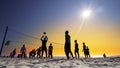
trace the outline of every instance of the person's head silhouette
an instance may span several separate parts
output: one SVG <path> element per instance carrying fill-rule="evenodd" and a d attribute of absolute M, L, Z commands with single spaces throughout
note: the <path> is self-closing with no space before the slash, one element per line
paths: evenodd
<path fill-rule="evenodd" d="M 77 43 L 77 40 L 73 41 L 76 43 Z"/>
<path fill-rule="evenodd" d="M 25 47 L 25 44 L 23 44 L 23 47 Z"/>
<path fill-rule="evenodd" d="M 43 32 L 44 36 L 46 33 L 47 32 Z"/>
<path fill-rule="evenodd" d="M 70 32 L 67 30 L 66 29 L 65 34 L 68 34 Z"/>
<path fill-rule="evenodd" d="M 83 42 L 83 45 L 85 45 L 85 42 Z"/>

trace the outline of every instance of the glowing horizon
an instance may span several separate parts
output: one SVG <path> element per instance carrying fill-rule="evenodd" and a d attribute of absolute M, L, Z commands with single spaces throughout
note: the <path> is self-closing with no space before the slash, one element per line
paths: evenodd
<path fill-rule="evenodd" d="M 74 55 L 74 40 L 77 39 L 78 41 L 79 46 L 79 50 L 80 56 L 84 56 L 83 52 L 82 51 L 82 42 L 85 42 L 88 47 L 90 48 L 90 52 L 91 56 L 102 56 L 104 52 L 105 53 L 106 53 L 107 56 L 112 56 L 119 55 L 120 49 L 119 47 L 115 46 L 117 42 L 119 39 L 119 38 L 115 40 L 111 40 L 115 38 L 114 33 L 115 33 L 114 29 L 111 28 L 113 27 L 112 24 L 108 26 L 104 27 L 100 28 L 102 27 L 93 27 L 95 23 L 90 23 L 89 21 L 89 23 L 84 25 L 84 26 L 81 30 L 78 37 L 76 38 L 74 37 L 76 37 L 74 33 L 72 32 L 75 32 L 74 29 L 69 29 L 71 37 L 71 44 L 72 42 L 71 48 Z M 62 43 L 60 44 L 54 44 L 53 42 L 53 47 L 54 47 L 53 51 L 53 55 L 56 56 L 65 56 L 64 51 L 64 30 L 65 32 L 64 28 L 66 28 L 65 26 L 62 30 L 61 27 L 56 27 L 54 28 L 59 28 L 58 32 L 56 29 L 51 29 L 51 26 L 50 28 L 51 30 L 46 31 L 48 36 L 49 40 L 50 41 L 58 43 Z M 32 40 L 28 39 L 23 39 L 27 41 L 27 42 L 34 43 L 32 44 L 27 44 L 26 42 L 27 54 L 29 54 L 29 51 L 33 49 L 37 49 L 38 47 L 42 45 L 40 40 L 36 40 L 30 39 Z M 102 24 L 98 26 L 102 26 L 104 22 L 100 21 L 102 22 L 99 21 L 99 24 Z M 23 45 L 21 44 L 17 50 L 17 53 L 19 53 L 19 48 Z M 50 42 L 48 42 L 47 44 L 47 48 L 49 46 Z M 38 36 L 42 37 L 39 35 L 35 35 L 33 36 Z M 38 30 L 37 33 L 34 34 L 40 33 L 39 32 Z M 111 29 L 112 29 L 111 31 L 107 31 Z M 97 30 L 98 28 L 99 30 L 99 31 Z M 53 32 L 56 31 L 56 33 Z M 41 34 L 42 36 L 42 31 Z M 118 37 L 117 35 L 116 37 Z"/>

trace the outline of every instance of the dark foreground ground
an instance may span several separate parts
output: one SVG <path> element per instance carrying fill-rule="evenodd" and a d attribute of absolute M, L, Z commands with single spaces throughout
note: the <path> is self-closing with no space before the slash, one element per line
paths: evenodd
<path fill-rule="evenodd" d="M 78 59 L 74 59 L 66 60 L 66 58 L 64 57 L 56 57 L 52 59 L 27 59 L 13 58 L 14 59 L 8 58 L 0 58 L 0 68 L 120 68 L 120 57 L 116 57 L 102 58 L 95 58 L 83 59 L 85 58 Z"/>

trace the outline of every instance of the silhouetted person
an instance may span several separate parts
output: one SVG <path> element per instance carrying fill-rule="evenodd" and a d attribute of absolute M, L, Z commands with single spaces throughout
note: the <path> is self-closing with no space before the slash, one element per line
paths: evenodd
<path fill-rule="evenodd" d="M 65 31 L 65 44 L 64 49 L 67 59 L 69 59 L 69 52 L 74 59 L 71 49 L 71 41 L 69 33 L 69 31 Z"/>
<path fill-rule="evenodd" d="M 48 57 L 52 59 L 53 57 L 53 53 L 52 55 L 53 51 L 53 47 L 51 43 L 50 44 L 50 45 L 48 49 L 48 55 L 49 53 Z"/>
<path fill-rule="evenodd" d="M 103 56 L 105 59 L 107 57 L 105 53 L 104 52 Z"/>
<path fill-rule="evenodd" d="M 76 59 L 77 58 L 79 58 L 79 50 L 77 40 L 73 41 L 75 42 L 75 53 L 74 51 L 75 54 Z M 78 57 L 77 56 L 78 54 Z"/>
<path fill-rule="evenodd" d="M 29 58 L 35 58 L 36 52 L 36 50 L 34 48 L 33 50 L 29 52 Z"/>
<path fill-rule="evenodd" d="M 32 57 L 35 58 L 36 52 L 36 50 L 34 48 L 33 51 Z"/>
<path fill-rule="evenodd" d="M 40 46 L 37 50 L 37 58 L 40 58 L 41 57 L 41 53 L 42 49 Z"/>
<path fill-rule="evenodd" d="M 10 53 L 10 57 L 13 58 L 15 57 L 16 53 L 16 48 Z"/>
<path fill-rule="evenodd" d="M 13 57 L 15 57 L 16 53 L 16 47 L 13 51 Z"/>
<path fill-rule="evenodd" d="M 29 52 L 29 58 L 32 58 L 33 50 Z"/>
<path fill-rule="evenodd" d="M 88 46 L 86 48 L 86 54 L 87 58 L 90 58 L 90 54 Z"/>
<path fill-rule="evenodd" d="M 86 51 L 86 46 L 84 42 L 83 43 L 83 50 L 82 50 L 84 53 L 85 58 L 87 58 Z"/>
<path fill-rule="evenodd" d="M 46 32 L 42 33 L 45 34 L 41 37 L 42 45 L 42 58 L 43 56 L 44 50 L 46 54 L 46 59 L 47 57 L 47 49 L 46 44 L 48 40 L 48 37 L 46 36 Z"/>
<path fill-rule="evenodd" d="M 26 49 L 25 44 L 24 44 L 21 49 L 20 51 L 21 53 L 21 59 L 22 57 L 26 58 Z"/>

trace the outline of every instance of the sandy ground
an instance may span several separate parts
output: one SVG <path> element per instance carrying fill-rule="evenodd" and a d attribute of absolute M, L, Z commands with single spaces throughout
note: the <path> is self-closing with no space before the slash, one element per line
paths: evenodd
<path fill-rule="evenodd" d="M 85 58 L 77 59 L 72 59 L 68 60 L 64 57 L 56 57 L 52 59 L 27 59 L 13 58 L 14 59 L 8 58 L 0 58 L 0 68 L 120 68 L 120 57 L 103 58 L 95 58 L 83 59 Z"/>

